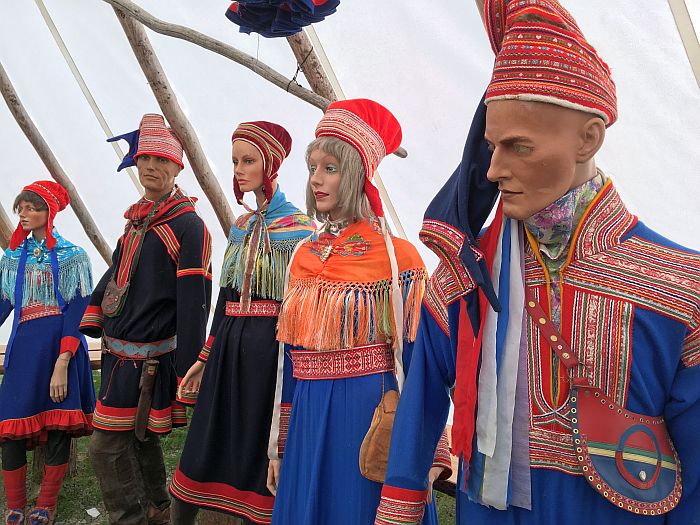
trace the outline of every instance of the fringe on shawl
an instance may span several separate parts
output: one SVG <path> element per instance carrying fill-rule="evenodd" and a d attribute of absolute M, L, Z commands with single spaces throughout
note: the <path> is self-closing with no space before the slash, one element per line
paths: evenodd
<path fill-rule="evenodd" d="M 285 272 L 295 247 L 300 242 L 301 238 L 294 238 L 283 240 L 270 240 L 270 253 L 264 253 L 264 243 L 261 243 L 255 256 L 251 288 L 251 294 L 263 298 L 282 301 L 284 293 Z M 220 286 L 242 290 L 248 249 L 248 243 L 231 235 L 225 255 L 220 281 Z"/>
<path fill-rule="evenodd" d="M 332 350 L 376 343 L 389 340 L 394 332 L 391 302 L 391 279 L 367 283 L 347 282 L 333 282 L 317 279 L 296 279 L 292 277 L 278 322 L 278 340 L 292 345 L 314 350 Z M 424 268 L 407 270 L 400 274 L 400 286 L 404 303 L 404 341 L 413 342 L 416 337 L 422 299 L 425 291 L 428 275 Z"/>
<path fill-rule="evenodd" d="M 82 297 L 88 296 L 92 293 L 93 285 L 89 259 L 87 253 L 81 250 L 59 263 L 59 290 L 65 302 L 69 302 L 78 294 Z M 50 261 L 48 260 L 40 264 L 33 264 L 27 263 L 23 282 L 22 308 L 37 302 L 47 306 L 57 306 L 58 302 L 55 293 Z M 19 259 L 5 256 L 0 261 L 0 293 L 3 299 L 8 300 L 14 305 L 17 274 Z"/>

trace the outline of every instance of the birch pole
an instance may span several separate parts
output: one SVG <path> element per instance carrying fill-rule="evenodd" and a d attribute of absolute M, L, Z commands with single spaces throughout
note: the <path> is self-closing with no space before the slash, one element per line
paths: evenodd
<path fill-rule="evenodd" d="M 208 162 L 193 127 L 183 112 L 167 77 L 142 25 L 128 14 L 115 7 L 114 10 L 145 76 L 162 111 L 176 134 L 182 143 L 197 181 L 209 200 L 224 232 L 227 236 L 235 217 L 226 199 L 225 195 Z"/>
<path fill-rule="evenodd" d="M 334 96 L 329 99 L 319 93 L 330 93 L 323 90 L 316 92 L 303 87 L 257 59 L 241 51 L 230 45 L 188 27 L 167 22 L 156 17 L 130 0 L 102 0 L 106 3 L 128 15 L 153 31 L 160 34 L 189 42 L 233 61 L 250 70 L 269 82 L 312 105 L 324 111 L 330 102 L 337 100 Z M 394 154 L 402 158 L 408 156 L 405 149 L 399 148 Z M 315 66 L 311 65 L 305 75 L 307 79 L 315 77 L 312 71 Z M 299 35 L 299 39 L 305 38 L 308 43 L 308 37 Z M 309 80 L 310 85 L 315 85 Z"/>
<path fill-rule="evenodd" d="M 72 208 L 88 237 L 107 264 L 111 265 L 112 250 L 105 240 L 73 183 L 61 166 L 57 159 L 24 108 L 4 68 L 0 62 L 0 91 L 16 121 L 34 148 L 53 179 L 66 189 L 69 194 Z"/>
<path fill-rule="evenodd" d="M 12 223 L 10 219 L 2 206 L 0 204 L 0 247 L 4 250 L 8 247 L 10 238 L 14 230 Z"/>
<path fill-rule="evenodd" d="M 188 27 L 163 21 L 157 18 L 150 13 L 129 0 L 103 0 L 108 4 L 133 18 L 153 31 L 160 34 L 187 41 L 220 55 L 245 67 L 275 85 L 324 111 L 330 101 L 319 95 L 299 85 L 254 57 L 243 52 L 230 45 Z"/>
<path fill-rule="evenodd" d="M 314 48 L 306 33 L 302 31 L 286 38 L 296 58 L 300 68 L 312 89 L 316 93 L 322 96 L 332 102 L 338 99 L 333 87 L 325 73 Z"/>

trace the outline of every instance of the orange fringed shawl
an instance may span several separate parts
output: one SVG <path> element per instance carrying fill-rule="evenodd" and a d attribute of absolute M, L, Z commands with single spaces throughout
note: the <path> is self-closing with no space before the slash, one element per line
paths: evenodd
<path fill-rule="evenodd" d="M 278 325 L 278 341 L 313 350 L 333 350 L 389 341 L 394 332 L 391 302 L 391 269 L 385 241 L 377 224 L 363 221 L 349 225 L 336 239 L 324 233 L 317 240 L 309 242 L 300 247 L 291 264 L 289 287 L 284 299 Z M 415 341 L 421 304 L 428 276 L 423 261 L 413 245 L 402 239 L 392 238 L 399 270 L 400 285 L 404 303 L 404 340 Z"/>

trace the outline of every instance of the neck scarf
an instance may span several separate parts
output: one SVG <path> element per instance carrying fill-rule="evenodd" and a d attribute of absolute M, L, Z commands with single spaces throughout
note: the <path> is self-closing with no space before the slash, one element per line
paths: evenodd
<path fill-rule="evenodd" d="M 575 229 L 590 203 L 603 186 L 604 182 L 603 175 L 599 172 L 597 176 L 577 187 L 572 189 L 563 196 L 539 212 L 524 221 L 525 226 L 539 244 L 540 251 L 551 261 L 558 261 L 568 252 L 568 248 Z"/>
<path fill-rule="evenodd" d="M 284 289 L 284 275 L 292 253 L 298 242 L 312 233 L 315 229 L 312 220 L 287 200 L 284 194 L 278 187 L 270 202 L 259 209 L 240 216 L 230 230 L 221 276 L 220 286 L 234 288 L 240 291 L 242 306 L 249 305 L 252 296 L 281 301 Z"/>
<path fill-rule="evenodd" d="M 38 303 L 50 307 L 59 305 L 53 282 L 50 251 L 45 240 L 38 241 L 32 234 L 15 250 L 7 249 L 0 263 L 0 293 L 3 299 L 9 300 L 16 309 Z M 58 266 L 59 292 L 66 302 L 70 302 L 76 295 L 87 296 L 92 292 L 92 281 L 89 258 L 84 250 L 62 237 L 54 227 L 52 234 L 56 241 L 53 250 L 57 256 Z M 19 264 L 25 244 L 28 249 L 24 275 L 18 275 Z M 20 282 L 22 289 L 21 301 L 19 305 L 15 304 L 15 286 Z"/>
<path fill-rule="evenodd" d="M 572 190 L 539 212 L 524 221 L 525 227 L 538 243 L 542 259 L 550 276 L 551 288 L 550 300 L 552 320 L 557 328 L 560 324 L 561 314 L 561 296 L 559 282 L 559 272 L 565 263 L 569 252 L 570 242 L 575 230 L 588 207 L 605 183 L 603 175 L 599 172 L 597 176 Z"/>

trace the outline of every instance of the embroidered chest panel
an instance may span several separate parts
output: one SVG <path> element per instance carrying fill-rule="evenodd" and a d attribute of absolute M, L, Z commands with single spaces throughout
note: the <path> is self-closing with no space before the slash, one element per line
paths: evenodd
<path fill-rule="evenodd" d="M 319 256 L 324 261 L 331 255 L 337 255 L 342 257 L 355 256 L 357 257 L 362 256 L 370 249 L 370 241 L 365 239 L 359 234 L 353 234 L 343 241 L 334 244 L 335 237 L 328 235 L 321 235 L 318 239 L 311 242 L 310 247 L 311 252 Z"/>
<path fill-rule="evenodd" d="M 577 289 L 567 285 L 565 278 L 562 300 L 563 311 L 561 333 L 570 344 L 581 364 L 573 373 L 575 377 L 584 377 L 592 384 L 600 388 L 612 399 L 624 406 L 627 399 L 632 352 L 632 326 L 634 314 L 634 305 L 623 298 L 604 296 L 594 291 Z M 572 444 L 568 373 L 540 332 L 538 323 L 528 316 L 527 324 L 528 354 L 528 376 L 531 411 L 530 418 L 530 454 L 532 467 L 557 469 L 572 474 L 579 474 L 579 468 Z M 536 295 L 546 311 L 548 306 L 547 291 L 544 276 L 538 276 L 533 268 L 532 277 L 527 283 L 536 290 Z"/>

